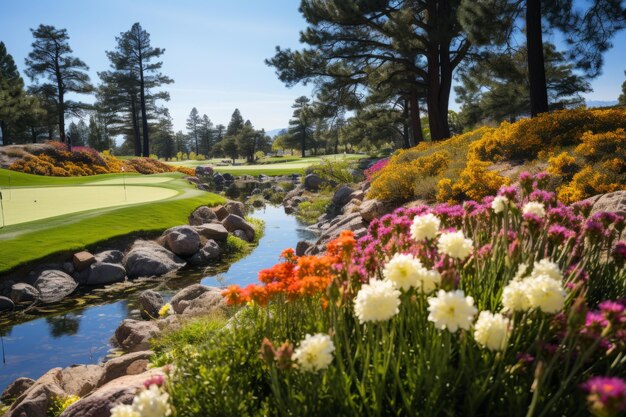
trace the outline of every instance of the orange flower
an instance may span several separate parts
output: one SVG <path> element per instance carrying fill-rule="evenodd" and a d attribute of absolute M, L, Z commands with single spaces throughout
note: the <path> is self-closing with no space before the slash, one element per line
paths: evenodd
<path fill-rule="evenodd" d="M 241 287 L 237 285 L 230 285 L 226 290 L 222 291 L 222 295 L 226 298 L 228 305 L 237 305 L 242 304 L 248 301 L 248 300 Z"/>

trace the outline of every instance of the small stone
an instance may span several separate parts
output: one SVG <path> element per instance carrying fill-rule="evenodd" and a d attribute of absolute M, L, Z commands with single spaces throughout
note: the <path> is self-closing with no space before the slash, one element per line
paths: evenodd
<path fill-rule="evenodd" d="M 39 299 L 40 294 L 38 290 L 34 287 L 28 284 L 24 283 L 15 283 L 11 288 L 11 292 L 10 297 L 14 303 L 31 303 Z"/>
<path fill-rule="evenodd" d="M 189 217 L 189 224 L 193 226 L 197 226 L 202 225 L 206 223 L 210 223 L 215 220 L 217 220 L 217 216 L 213 210 L 206 206 L 201 206 L 192 212 L 192 213 Z"/>
<path fill-rule="evenodd" d="M 147 320 L 159 318 L 159 311 L 165 303 L 163 298 L 160 294 L 155 291 L 151 290 L 147 290 L 142 292 L 139 296 L 138 301 L 140 305 L 141 317 Z"/>
<path fill-rule="evenodd" d="M 0 296 L 0 312 L 14 310 L 15 306 L 14 302 L 9 298 L 2 296 Z"/>
<path fill-rule="evenodd" d="M 79 272 L 87 269 L 90 265 L 96 261 L 94 255 L 87 251 L 83 251 L 74 254 L 72 259 L 75 269 Z"/>

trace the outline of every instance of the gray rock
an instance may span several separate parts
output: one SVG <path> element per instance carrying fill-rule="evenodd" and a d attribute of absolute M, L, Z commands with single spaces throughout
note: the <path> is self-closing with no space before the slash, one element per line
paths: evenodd
<path fill-rule="evenodd" d="M 40 295 L 38 290 L 34 287 L 28 284 L 22 283 L 16 283 L 11 287 L 11 291 L 10 298 L 16 303 L 30 303 L 38 300 Z"/>
<path fill-rule="evenodd" d="M 198 297 L 190 301 L 188 307 L 182 312 L 186 316 L 196 316 L 213 314 L 220 311 L 224 311 L 227 307 L 225 299 L 221 294 L 221 290 L 214 288 L 213 290 L 205 292 Z"/>
<path fill-rule="evenodd" d="M 206 224 L 199 226 L 194 227 L 195 231 L 201 236 L 207 239 L 212 239 L 218 241 L 225 241 L 228 235 L 228 231 L 222 224 L 214 223 L 211 224 Z"/>
<path fill-rule="evenodd" d="M 73 263 L 71 262 L 64 262 L 62 266 L 62 270 L 70 275 L 74 273 L 76 269 L 75 268 Z"/>
<path fill-rule="evenodd" d="M 246 232 L 240 229 L 236 230 L 233 233 L 234 236 L 245 241 L 251 241 L 248 237 L 248 236 Z"/>
<path fill-rule="evenodd" d="M 342 207 L 350 201 L 353 191 L 349 186 L 343 185 L 336 191 L 332 199 L 332 203 L 337 207 Z"/>
<path fill-rule="evenodd" d="M 306 241 L 299 241 L 296 246 L 296 248 L 295 252 L 296 256 L 301 256 L 305 255 L 306 251 L 313 245 L 310 242 Z"/>
<path fill-rule="evenodd" d="M 159 318 L 159 311 L 165 303 L 164 299 L 158 292 L 151 290 L 146 290 L 139 295 L 138 300 L 140 307 L 141 317 L 147 320 Z"/>
<path fill-rule="evenodd" d="M 295 209 L 290 205 L 285 205 L 284 208 L 285 213 L 288 214 L 293 214 Z"/>
<path fill-rule="evenodd" d="M 74 365 L 62 370 L 62 386 L 65 392 L 71 395 L 76 395 L 81 397 L 86 395 L 94 389 L 101 377 L 103 371 L 101 365 Z"/>
<path fill-rule="evenodd" d="M 0 401 L 6 404 L 11 402 L 19 397 L 30 388 L 35 384 L 35 380 L 29 378 L 21 377 L 14 381 L 4 390 L 0 396 Z"/>
<path fill-rule="evenodd" d="M 592 214 L 599 212 L 611 212 L 626 217 L 626 190 L 622 191 L 618 191 L 597 196 L 591 197 L 589 200 L 593 202 L 591 213 Z"/>
<path fill-rule="evenodd" d="M 214 207 L 213 210 L 217 217 L 218 221 L 221 221 L 228 216 L 229 213 L 224 206 L 216 206 L 218 207 Z"/>
<path fill-rule="evenodd" d="M 177 255 L 183 257 L 187 257 L 191 256 L 197 252 L 200 246 L 200 237 L 193 227 L 189 226 L 180 226 L 166 230 L 163 235 L 164 237 L 165 247 Z"/>
<path fill-rule="evenodd" d="M 75 281 L 71 276 L 59 270 L 47 270 L 40 273 L 33 286 L 40 292 L 40 300 L 44 303 L 52 303 L 57 302 L 74 292 L 78 284 Z"/>
<path fill-rule="evenodd" d="M 0 296 L 0 312 L 8 311 L 12 311 L 15 307 L 15 305 L 13 301 L 9 298 L 8 297 Z"/>
<path fill-rule="evenodd" d="M 246 233 L 248 241 L 253 241 L 255 236 L 255 231 L 253 227 L 240 216 L 234 214 L 230 214 L 222 221 L 222 225 L 230 232 L 232 233 L 238 230 L 242 230 Z"/>
<path fill-rule="evenodd" d="M 221 254 L 221 250 L 219 246 L 215 240 L 209 239 L 201 249 L 189 259 L 189 263 L 197 266 L 204 265 L 210 262 L 219 258 Z"/>
<path fill-rule="evenodd" d="M 359 212 L 363 218 L 363 220 L 367 222 L 371 222 L 372 220 L 385 214 L 387 210 L 384 204 L 380 201 L 375 199 L 366 200 L 361 203 L 359 207 Z"/>
<path fill-rule="evenodd" d="M 61 368 L 53 368 L 41 377 L 16 400 L 8 411 L 3 417 L 47 417 L 52 397 L 59 397 L 68 395 L 62 387 L 62 379 L 63 377 Z"/>
<path fill-rule="evenodd" d="M 316 174 L 309 174 L 305 177 L 304 182 L 304 187 L 308 190 L 313 191 L 317 191 L 322 183 L 322 179 Z"/>
<path fill-rule="evenodd" d="M 117 264 L 122 262 L 124 257 L 124 252 L 117 250 L 108 250 L 99 253 L 95 255 L 96 262 L 105 263 L 112 263 Z"/>
<path fill-rule="evenodd" d="M 97 383 L 98 387 L 118 378 L 128 375 L 135 375 L 145 372 L 149 363 L 149 359 L 153 355 L 153 351 L 147 350 L 127 354 L 111 359 L 104 364 L 101 376 Z"/>
<path fill-rule="evenodd" d="M 189 217 L 189 224 L 193 226 L 198 226 L 207 223 L 211 223 L 212 221 L 217 220 L 217 215 L 209 207 L 205 206 L 201 206 L 192 212 L 192 213 Z"/>
<path fill-rule="evenodd" d="M 356 190 L 350 195 L 351 200 L 355 199 L 361 201 L 363 201 L 365 198 L 365 192 L 359 189 L 357 190 Z"/>
<path fill-rule="evenodd" d="M 175 313 L 178 314 L 182 314 L 192 301 L 204 294 L 205 292 L 216 291 L 220 291 L 214 287 L 209 287 L 204 285 L 198 284 L 194 284 L 187 287 L 175 294 L 172 298 L 170 302 Z"/>
<path fill-rule="evenodd" d="M 185 265 L 184 261 L 173 253 L 154 242 L 149 241 L 137 240 L 124 258 L 123 263 L 129 277 L 134 277 L 159 276 L 178 269 Z"/>
<path fill-rule="evenodd" d="M 234 201 L 228 201 L 225 205 L 224 207 L 229 214 L 233 214 L 240 217 L 244 218 L 246 213 L 245 206 L 242 202 Z"/>
<path fill-rule="evenodd" d="M 224 178 L 221 174 L 217 173 L 215 173 L 213 177 L 213 179 L 216 185 L 220 185 L 224 183 Z"/>
<path fill-rule="evenodd" d="M 90 266 L 89 272 L 85 279 L 82 283 L 86 285 L 102 285 L 124 281 L 126 277 L 126 270 L 121 264 L 100 262 L 96 262 Z"/>
<path fill-rule="evenodd" d="M 293 198 L 302 194 L 305 190 L 306 189 L 302 186 L 297 186 L 286 194 L 283 200 L 283 204 L 287 205 L 289 201 Z"/>
<path fill-rule="evenodd" d="M 234 181 L 234 176 L 232 174 L 228 173 L 224 173 L 223 176 L 224 180 L 228 182 L 230 182 Z"/>
<path fill-rule="evenodd" d="M 115 339 L 118 345 L 127 352 L 135 352 L 149 350 L 150 346 L 150 340 L 159 334 L 159 329 L 155 321 L 142 321 L 130 319 L 124 319 L 115 332 Z"/>

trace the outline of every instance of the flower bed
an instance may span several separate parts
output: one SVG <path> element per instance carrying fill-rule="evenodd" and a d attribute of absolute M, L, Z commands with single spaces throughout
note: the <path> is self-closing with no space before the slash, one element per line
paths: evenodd
<path fill-rule="evenodd" d="M 610 213 L 589 214 L 590 205 L 563 206 L 545 187 L 550 181 L 549 176 L 523 174 L 518 187 L 502 187 L 496 196 L 463 204 L 400 209 L 371 223 L 367 235 L 357 240 L 347 231 L 329 245 L 326 255 L 296 257 L 291 249 L 283 252 L 280 264 L 259 274 L 260 283 L 244 287 L 231 286 L 223 293 L 231 305 L 243 306 L 225 329 L 214 333 L 206 345 L 190 346 L 178 353 L 167 385 L 174 414 L 188 416 L 238 415 L 396 415 L 419 416 L 458 415 L 519 416 L 586 415 L 588 410 L 597 415 L 617 415 L 626 409 L 624 348 L 626 343 L 626 268 L 626 242 L 617 242 L 625 226 L 624 218 Z"/>

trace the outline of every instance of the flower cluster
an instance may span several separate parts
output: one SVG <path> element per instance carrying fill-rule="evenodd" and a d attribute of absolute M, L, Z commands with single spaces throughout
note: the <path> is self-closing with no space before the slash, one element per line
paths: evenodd
<path fill-rule="evenodd" d="M 164 377 L 154 377 L 145 382 L 146 389 L 142 390 L 139 394 L 134 397 L 132 405 L 122 404 L 113 407 L 110 411 L 112 417 L 164 417 L 172 415 L 172 410 L 169 401 L 169 396 L 162 387 L 164 381 Z"/>

